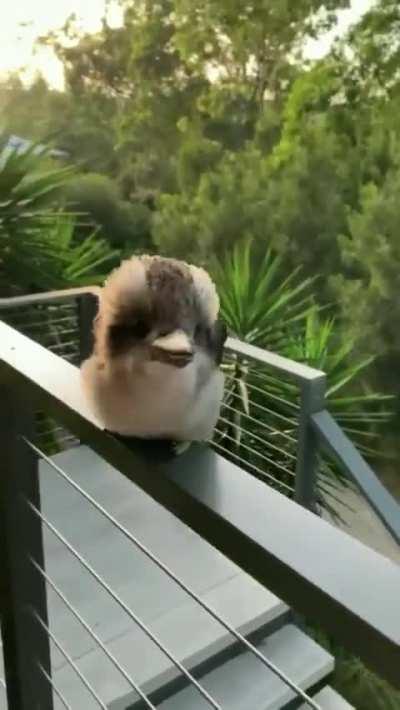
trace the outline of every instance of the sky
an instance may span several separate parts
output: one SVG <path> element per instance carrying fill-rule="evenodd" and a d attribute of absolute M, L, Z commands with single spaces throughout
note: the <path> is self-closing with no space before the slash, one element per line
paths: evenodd
<path fill-rule="evenodd" d="M 80 27 L 87 32 L 94 32 L 100 28 L 100 22 L 105 10 L 106 0 L 13 0 L 9 3 L 4 0 L 0 8 L 0 75 L 24 68 L 25 77 L 29 81 L 37 71 L 41 72 L 53 87 L 62 89 L 63 83 L 62 67 L 49 48 L 34 49 L 36 38 L 50 30 L 60 28 L 71 13 L 76 13 Z M 371 5 L 374 0 L 352 0 L 352 8 L 341 12 L 337 28 L 320 40 L 309 42 L 306 53 L 309 58 L 319 58 L 327 52 L 332 42 L 338 35 L 343 34 L 352 23 L 358 20 Z M 110 24 L 117 26 L 121 20 L 121 11 L 117 6 L 111 4 L 108 16 Z"/>
<path fill-rule="evenodd" d="M 78 20 L 78 25 L 83 31 L 94 32 L 100 29 L 101 21 L 105 10 L 106 0 L 12 0 L 8 2 L 0 0 L 0 76 L 8 72 L 26 67 L 26 75 L 28 80 L 39 70 L 55 88 L 62 88 L 63 82 L 63 75 L 61 63 L 56 59 L 50 48 L 34 49 L 36 38 L 45 34 L 50 30 L 60 28 L 71 14 L 76 13 Z M 121 10 L 115 5 L 111 5 L 108 15 L 109 22 L 113 25 L 119 25 L 121 18 Z"/>
<path fill-rule="evenodd" d="M 330 32 L 325 35 L 323 39 L 309 42 L 307 49 L 307 56 L 311 59 L 317 59 L 326 54 L 334 40 L 341 35 L 345 34 L 351 25 L 358 21 L 369 8 L 374 4 L 374 0 L 352 0 L 350 8 L 339 13 L 337 26 Z"/>

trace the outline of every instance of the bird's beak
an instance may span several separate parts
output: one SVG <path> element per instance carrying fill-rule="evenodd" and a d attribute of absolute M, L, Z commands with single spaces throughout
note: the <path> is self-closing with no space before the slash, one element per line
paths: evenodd
<path fill-rule="evenodd" d="M 179 367 L 184 367 L 193 359 L 193 347 L 187 335 L 181 330 L 177 330 L 167 335 L 160 337 L 153 341 L 151 348 L 152 350 L 152 359 L 161 361 Z"/>

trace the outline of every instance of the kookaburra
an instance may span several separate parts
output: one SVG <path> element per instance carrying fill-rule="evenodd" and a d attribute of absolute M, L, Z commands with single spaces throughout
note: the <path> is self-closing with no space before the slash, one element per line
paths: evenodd
<path fill-rule="evenodd" d="M 93 355 L 82 364 L 82 380 L 85 391 L 97 416 L 109 431 L 126 436 L 163 439 L 179 442 L 187 442 L 209 439 L 218 420 L 224 385 L 224 380 L 220 367 L 226 331 L 218 319 L 219 301 L 215 287 L 209 275 L 202 269 L 176 260 L 152 256 L 135 257 L 123 262 L 109 277 L 100 293 L 98 314 L 94 326 L 95 345 Z"/>

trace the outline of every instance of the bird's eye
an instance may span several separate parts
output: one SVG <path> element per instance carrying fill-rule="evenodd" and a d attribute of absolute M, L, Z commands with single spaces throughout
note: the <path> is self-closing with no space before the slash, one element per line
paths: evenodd
<path fill-rule="evenodd" d="M 146 321 L 142 319 L 138 319 L 132 323 L 117 324 L 111 325 L 109 333 L 111 341 L 115 347 L 120 347 L 128 345 L 132 340 L 139 339 L 137 340 L 144 339 L 150 331 L 150 329 Z"/>
<path fill-rule="evenodd" d="M 171 329 L 169 329 L 163 328 L 165 329 L 160 329 L 158 333 L 159 337 L 163 338 L 164 337 L 168 336 L 171 332 Z"/>
<path fill-rule="evenodd" d="M 144 338 L 149 334 L 150 330 L 148 323 L 144 320 L 140 319 L 132 324 L 131 332 L 134 337 L 140 339 Z"/>
<path fill-rule="evenodd" d="M 124 351 L 129 345 L 131 337 L 127 326 L 120 324 L 115 324 L 110 326 L 108 334 L 109 342 L 109 346 L 113 355 Z"/>

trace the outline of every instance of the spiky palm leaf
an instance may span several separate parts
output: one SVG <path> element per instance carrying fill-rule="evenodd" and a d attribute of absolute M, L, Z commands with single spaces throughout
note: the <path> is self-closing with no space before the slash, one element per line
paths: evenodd
<path fill-rule="evenodd" d="M 99 237 L 96 230 L 82 242 L 76 243 L 74 239 L 76 220 L 75 216 L 61 212 L 54 215 L 53 223 L 48 228 L 47 236 L 49 243 L 57 247 L 58 263 L 59 261 L 58 287 L 76 286 L 97 283 L 103 281 L 111 263 L 115 261 L 119 255 L 118 251 L 110 249 L 105 240 Z"/>
<path fill-rule="evenodd" d="M 328 385 L 326 395 L 328 408 L 346 432 L 355 442 L 362 453 L 368 456 L 378 454 L 376 447 L 372 447 L 370 441 L 379 435 L 373 428 L 376 424 L 385 423 L 392 415 L 390 406 L 391 396 L 364 390 L 362 375 L 375 359 L 371 356 L 362 359 L 351 357 L 356 345 L 350 337 L 344 343 L 339 336 L 334 319 L 322 319 L 317 309 L 313 309 L 307 318 L 305 331 L 302 337 L 289 338 L 287 345 L 282 354 L 326 372 Z M 342 396 L 345 392 L 349 396 Z"/>
<path fill-rule="evenodd" d="M 283 278 L 280 260 L 269 252 L 258 265 L 252 257 L 250 244 L 246 244 L 241 251 L 238 246 L 225 262 L 217 265 L 214 270 L 221 298 L 221 311 L 232 333 L 239 338 L 325 371 L 328 379 L 328 407 L 364 455 L 373 455 L 374 428 L 391 416 L 390 408 L 383 406 L 387 398 L 379 394 L 364 391 L 361 384 L 363 372 L 371 362 L 371 358 L 356 361 L 351 356 L 354 346 L 353 342 L 343 342 L 338 335 L 338 330 L 333 319 L 323 319 L 311 296 L 312 280 L 299 281 L 297 272 Z M 299 413 L 299 390 L 295 385 L 265 368 L 234 357 L 225 364 L 227 383 L 223 412 L 216 436 L 215 444 L 254 474 L 290 495 L 294 486 L 297 448 L 297 432 Z M 332 502 L 341 486 L 349 484 L 339 469 L 326 459 L 320 459 L 319 499 L 322 506 L 333 512 Z"/>
<path fill-rule="evenodd" d="M 282 280 L 282 259 L 268 250 L 260 260 L 253 254 L 251 240 L 237 245 L 223 263 L 215 261 L 212 268 L 219 292 L 221 304 L 221 314 L 232 331 L 239 338 L 244 341 L 257 344 L 262 342 L 264 347 L 275 349 L 285 341 L 283 337 L 289 328 L 296 328 L 306 317 L 313 303 L 310 289 L 313 279 L 298 280 L 298 269 Z"/>
<path fill-rule="evenodd" d="M 94 236 L 78 247 L 73 245 L 74 216 L 60 211 L 57 207 L 58 193 L 68 180 L 73 179 L 74 171 L 69 167 L 53 167 L 46 152 L 39 152 L 33 147 L 22 153 L 17 150 L 3 149 L 0 153 L 0 290 L 4 295 L 35 290 L 48 290 L 81 283 L 85 280 L 92 281 L 97 277 L 99 268 L 106 262 L 112 263 L 116 256 L 106 243 Z"/>

